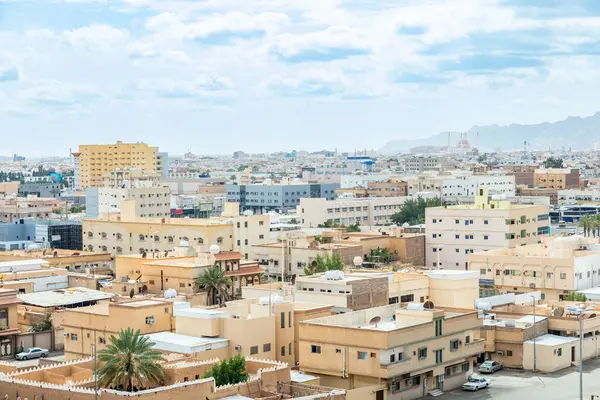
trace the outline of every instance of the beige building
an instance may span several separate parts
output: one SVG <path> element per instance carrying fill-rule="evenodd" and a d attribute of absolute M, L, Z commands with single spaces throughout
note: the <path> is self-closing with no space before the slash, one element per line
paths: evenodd
<path fill-rule="evenodd" d="M 352 194 L 355 198 L 378 197 L 394 197 L 407 196 L 407 189 L 408 185 L 407 182 L 400 177 L 392 177 L 388 180 L 382 181 L 372 181 L 366 182 L 366 186 L 360 186 L 349 188 L 337 189 L 336 193 L 340 195 L 347 193 Z"/>
<path fill-rule="evenodd" d="M 10 196 L 18 193 L 18 191 L 20 183 L 19 181 L 12 181 L 10 182 L 1 182 L 0 185 L 0 195 Z"/>
<path fill-rule="evenodd" d="M 77 189 L 85 189 L 89 187 L 100 187 L 103 183 L 103 175 L 108 172 L 118 169 L 129 169 L 134 168 L 149 173 L 159 172 L 162 168 L 157 161 L 157 154 L 158 148 L 142 143 L 124 143 L 119 140 L 116 144 L 102 145 L 79 145 L 79 151 L 72 154 L 76 159 L 76 181 L 78 180 L 80 185 Z"/>
<path fill-rule="evenodd" d="M 510 293 L 523 293 L 541 291 L 543 299 L 560 301 L 565 295 L 597 286 L 600 282 L 600 247 L 593 243 L 591 239 L 578 236 L 545 239 L 541 244 L 533 244 L 512 248 L 493 250 L 487 252 L 470 254 L 468 258 L 469 269 L 473 271 L 480 271 L 482 289 L 499 294 Z"/>
<path fill-rule="evenodd" d="M 48 267 L 61 268 L 71 272 L 106 274 L 114 271 L 113 263 L 111 254 L 107 253 L 80 251 L 57 249 L 44 249 L 42 250 L 18 250 L 4 251 L 0 252 L 0 262 L 16 261 L 23 260 L 38 260 L 42 259 Z"/>
<path fill-rule="evenodd" d="M 387 225 L 391 224 L 391 219 L 392 215 L 398 212 L 407 197 L 356 198 L 350 197 L 344 197 L 333 200 L 328 200 L 324 198 L 304 198 L 300 199 L 300 203 L 297 207 L 297 213 L 301 219 L 300 223 L 305 227 L 316 227 L 327 222 L 348 226 L 356 223 L 367 226 Z"/>
<path fill-rule="evenodd" d="M 48 203 L 40 201 L 44 199 L 31 199 L 14 197 L 16 198 L 11 198 L 0 200 L 0 223 L 14 223 L 21 219 L 29 219 L 33 218 L 42 219 L 47 219 L 51 217 L 54 209 L 58 208 L 60 203 L 59 201 Z"/>
<path fill-rule="evenodd" d="M 535 184 L 536 187 L 540 187 L 554 189 L 562 189 L 579 188 L 580 182 L 580 173 L 578 169 L 562 168 L 549 168 L 547 169 L 536 169 L 534 174 Z"/>
<path fill-rule="evenodd" d="M 206 219 L 168 218 L 147 218 L 136 217 L 133 205 L 121 208 L 119 215 L 111 215 L 96 219 L 84 219 L 82 224 L 83 236 L 83 246 L 86 250 L 108 252 L 114 256 L 126 254 L 146 253 L 171 251 L 181 241 L 185 241 L 198 248 L 202 252 L 208 252 L 210 245 L 218 245 L 222 251 L 233 251 L 242 253 L 248 260 L 253 245 L 268 243 L 270 228 L 268 215 L 240 215 L 238 203 L 227 203 L 223 216 Z M 121 205 L 131 202 L 125 201 Z"/>
<path fill-rule="evenodd" d="M 489 200 L 487 189 L 483 188 L 478 191 L 474 204 L 426 208 L 425 218 L 427 239 L 426 240 L 426 265 L 446 269 L 468 269 L 468 256 L 473 253 L 505 248 L 514 248 L 520 246 L 539 243 L 549 232 L 549 207 L 544 205 L 529 205 L 513 204 L 505 200 Z"/>
<path fill-rule="evenodd" d="M 105 349 L 111 335 L 117 336 L 121 330 L 129 327 L 135 330 L 139 330 L 143 334 L 172 330 L 173 303 L 154 299 L 150 299 L 121 303 L 102 302 L 93 306 L 83 307 L 65 310 L 63 314 L 63 326 L 65 338 L 65 360 L 89 357 L 92 353 L 91 345 L 95 345 L 98 351 Z"/>
<path fill-rule="evenodd" d="M 403 308 L 395 304 L 365 310 L 304 321 L 300 325 L 299 336 L 300 370 L 320 377 L 323 385 L 347 389 L 350 396 L 363 399 L 412 399 L 460 387 L 472 371 L 475 357 L 484 351 L 483 340 L 476 340 L 473 335 L 482 326 L 476 311 L 425 309 L 419 306 Z"/>
<path fill-rule="evenodd" d="M 112 188 L 108 187 L 90 188 L 86 189 L 86 218 L 97 218 L 103 214 L 116 213 L 120 212 L 123 201 L 133 201 L 135 204 L 135 217 L 155 217 L 166 218 L 171 216 L 171 208 L 170 201 L 171 193 L 169 188 L 155 185 L 150 181 L 136 181 L 132 184 L 128 184 L 126 187 Z"/>
<path fill-rule="evenodd" d="M 11 357 L 17 352 L 17 347 L 19 344 L 17 341 L 17 336 L 20 332 L 20 327 L 18 321 L 18 305 L 22 302 L 17 297 L 18 290 L 6 289 L 0 289 L 0 358 Z"/>

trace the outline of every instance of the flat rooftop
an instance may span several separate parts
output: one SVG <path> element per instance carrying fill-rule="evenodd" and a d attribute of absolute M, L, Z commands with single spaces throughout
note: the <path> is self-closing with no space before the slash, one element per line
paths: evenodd
<path fill-rule="evenodd" d="M 578 341 L 580 339 L 573 337 L 569 337 L 561 336 L 550 334 L 546 334 L 536 338 L 535 343 L 536 346 L 557 346 L 566 344 Z M 529 340 L 523 343 L 534 344 L 533 340 Z"/>
<path fill-rule="evenodd" d="M 180 334 L 169 332 L 159 332 L 156 333 L 145 335 L 149 340 L 149 341 L 154 343 L 153 348 L 164 351 L 188 354 L 196 353 L 217 348 L 223 348 L 229 345 L 229 339 L 199 337 Z"/>
<path fill-rule="evenodd" d="M 143 307 L 152 306 L 165 305 L 165 302 L 154 300 L 140 300 L 142 301 L 137 301 L 122 303 L 118 303 L 119 306 L 134 308 L 139 308 Z"/>
<path fill-rule="evenodd" d="M 229 316 L 229 313 L 225 311 L 217 309 L 193 308 L 185 308 L 181 309 L 176 309 L 174 314 L 177 318 L 178 316 L 202 319 L 208 319 L 225 318 Z"/>
<path fill-rule="evenodd" d="M 115 295 L 104 292 L 80 287 L 78 288 L 73 288 L 42 292 L 19 294 L 18 297 L 20 299 L 26 304 L 42 307 L 58 307 L 98 301 L 112 298 Z"/>

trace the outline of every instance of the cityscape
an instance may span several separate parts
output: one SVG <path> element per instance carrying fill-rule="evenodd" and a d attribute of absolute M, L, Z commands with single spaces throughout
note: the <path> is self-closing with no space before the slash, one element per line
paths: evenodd
<path fill-rule="evenodd" d="M 0 400 L 415 400 L 600 399 L 600 143 L 599 62 L 600 7 L 593 1 L 481 0 L 257 0 L 250 2 L 223 0 L 0 0 L 0 357 Z"/>

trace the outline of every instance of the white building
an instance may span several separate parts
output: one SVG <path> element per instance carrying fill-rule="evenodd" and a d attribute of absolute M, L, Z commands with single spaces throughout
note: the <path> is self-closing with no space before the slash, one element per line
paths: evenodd
<path fill-rule="evenodd" d="M 455 197 L 468 196 L 474 196 L 479 188 L 487 188 L 489 195 L 515 196 L 515 177 L 506 175 L 478 175 L 476 176 L 454 178 L 444 178 L 440 186 L 442 196 L 444 200 L 450 200 Z"/>
<path fill-rule="evenodd" d="M 104 187 L 98 188 L 88 188 L 86 191 L 86 218 L 98 218 L 101 214 L 118 213 L 121 207 L 121 201 L 128 200 L 135 200 L 135 211 L 136 217 L 156 217 L 161 218 L 170 217 L 170 189 L 166 187 L 153 186 L 151 181 L 134 181 L 133 187 L 115 188 Z"/>
<path fill-rule="evenodd" d="M 559 202 L 567 204 L 575 204 L 579 202 L 583 202 L 588 201 L 593 202 L 600 201 L 600 189 L 586 190 L 566 189 L 564 190 L 559 190 L 557 194 Z"/>
<path fill-rule="evenodd" d="M 369 182 L 383 182 L 389 180 L 396 175 L 392 174 L 361 174 L 359 175 L 345 175 L 341 176 L 340 188 L 344 189 L 344 188 L 367 187 Z"/>
<path fill-rule="evenodd" d="M 297 214 L 300 216 L 303 227 L 316 227 L 327 222 L 341 224 L 346 226 L 357 223 L 367 226 L 383 225 L 387 225 L 391 224 L 391 216 L 399 211 L 401 206 L 407 197 L 392 197 L 362 198 L 342 197 L 334 200 L 329 200 L 322 198 L 307 198 L 301 199 L 300 204 L 297 208 Z"/>

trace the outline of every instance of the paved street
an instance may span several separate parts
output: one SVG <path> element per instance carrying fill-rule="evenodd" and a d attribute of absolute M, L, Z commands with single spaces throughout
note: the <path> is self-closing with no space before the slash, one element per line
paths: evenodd
<path fill-rule="evenodd" d="M 39 365 L 40 359 L 34 359 L 30 360 L 18 361 L 14 359 L 11 360 L 5 360 L 7 361 L 15 364 L 19 368 L 23 368 L 35 366 Z M 47 360 L 52 360 L 61 361 L 63 360 L 64 352 L 62 351 L 58 351 L 54 352 L 50 352 L 50 356 L 45 359 Z"/>
<path fill-rule="evenodd" d="M 436 399 L 449 400 L 454 399 L 477 400 L 514 400 L 521 399 L 534 400 L 538 399 L 551 400 L 574 400 L 579 399 L 579 376 L 577 367 L 570 368 L 553 374 L 535 374 L 519 370 L 505 370 L 484 377 L 491 379 L 491 387 L 477 392 L 467 392 L 459 390 L 445 393 Z M 600 360 L 585 361 L 583 378 L 584 390 L 583 399 L 589 400 L 592 394 L 600 395 Z"/>

